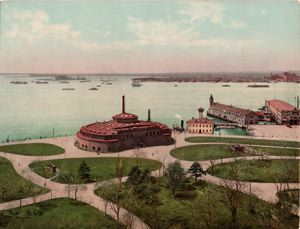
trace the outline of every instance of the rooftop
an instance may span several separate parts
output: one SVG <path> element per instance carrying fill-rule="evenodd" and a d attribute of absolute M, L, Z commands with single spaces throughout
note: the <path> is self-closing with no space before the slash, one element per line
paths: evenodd
<path fill-rule="evenodd" d="M 214 124 L 213 120 L 210 120 L 206 118 L 200 118 L 202 119 L 197 118 L 197 119 L 195 118 L 193 118 L 187 121 L 188 125 L 190 123 L 195 123 L 199 124 L 197 123 L 202 124 Z"/>
<path fill-rule="evenodd" d="M 273 99 L 274 100 L 270 100 L 266 101 L 267 103 L 276 109 L 280 111 L 292 111 L 296 109 L 296 107 L 286 102 L 281 100 Z"/>
<path fill-rule="evenodd" d="M 253 111 L 250 111 L 252 110 L 240 108 L 230 105 L 228 105 L 220 103 L 215 102 L 212 106 L 213 108 L 217 108 L 218 109 L 227 111 L 233 113 L 242 114 L 240 115 L 245 115 Z"/>
<path fill-rule="evenodd" d="M 100 122 L 93 123 L 82 127 L 81 131 L 88 134 L 99 135 L 116 135 L 121 132 L 124 132 L 136 130 L 155 129 L 169 129 L 167 125 L 161 123 L 155 122 L 139 121 L 139 120 L 135 122 L 125 123 L 121 123 L 116 121 Z"/>

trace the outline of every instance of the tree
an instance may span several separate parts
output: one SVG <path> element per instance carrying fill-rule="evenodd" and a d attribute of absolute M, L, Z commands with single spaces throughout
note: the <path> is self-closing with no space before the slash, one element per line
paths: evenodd
<path fill-rule="evenodd" d="M 225 198 L 221 200 L 229 210 L 231 214 L 231 228 L 236 228 L 236 219 L 238 211 L 242 204 L 243 199 L 242 194 L 242 192 L 245 188 L 246 187 L 244 183 L 240 182 L 239 173 L 238 169 L 235 163 L 231 166 L 231 171 L 233 179 L 235 179 L 231 181 L 226 179 L 220 184 L 222 184 L 225 190 Z"/>
<path fill-rule="evenodd" d="M 200 164 L 200 163 L 196 161 L 196 162 L 193 163 L 188 171 L 191 174 L 195 177 L 195 183 L 199 182 L 198 181 L 198 177 L 201 177 L 202 175 L 206 175 L 206 171 L 204 170 L 203 169 Z"/>
<path fill-rule="evenodd" d="M 78 172 L 79 176 L 81 179 L 82 180 L 86 183 L 89 181 L 90 177 L 90 169 L 86 162 L 84 161 L 82 161 L 79 167 Z"/>
<path fill-rule="evenodd" d="M 115 165 L 115 173 L 118 180 L 119 185 L 119 189 L 121 188 L 122 180 L 123 176 L 124 178 L 125 170 L 125 164 L 124 164 L 122 159 L 118 158 L 117 159 Z"/>
<path fill-rule="evenodd" d="M 166 170 L 165 175 L 165 176 L 167 179 L 168 186 L 172 192 L 173 197 L 174 196 L 177 189 L 178 190 L 181 186 L 186 177 L 185 171 L 184 170 L 181 165 L 179 161 L 175 161 L 174 163 L 169 164 Z"/>
<path fill-rule="evenodd" d="M 127 182 L 132 185 L 136 185 L 140 183 L 141 175 L 142 173 L 138 165 L 134 165 L 136 166 L 131 167 L 131 169 L 128 175 L 128 177 Z"/>
<path fill-rule="evenodd" d="M 157 183 L 155 178 L 151 176 L 151 173 L 149 169 L 146 169 L 142 172 L 138 166 L 133 166 L 129 172 L 127 181 L 132 187 L 134 192 L 140 199 L 144 199 L 148 204 L 152 204 L 156 203 L 158 198 L 157 195 L 160 191 L 159 185 Z"/>
<path fill-rule="evenodd" d="M 5 202 L 6 196 L 7 191 L 8 191 L 6 186 L 7 182 L 1 177 L 0 178 L 0 190 L 1 202 Z"/>

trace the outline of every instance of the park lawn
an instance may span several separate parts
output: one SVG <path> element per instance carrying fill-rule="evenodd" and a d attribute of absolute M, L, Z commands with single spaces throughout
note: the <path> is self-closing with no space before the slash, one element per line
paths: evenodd
<path fill-rule="evenodd" d="M 211 142 L 220 142 L 229 143 L 240 144 L 259 145 L 267 145 L 274 146 L 293 147 L 300 147 L 300 142 L 290 141 L 271 140 L 257 139 L 236 138 L 218 137 L 212 137 L 202 136 L 200 137 L 189 137 L 185 139 L 185 141 L 194 143 Z"/>
<path fill-rule="evenodd" d="M 108 180 L 116 178 L 115 171 L 115 166 L 118 159 L 122 160 L 122 163 L 124 163 L 125 169 L 124 176 L 127 176 L 132 166 L 137 165 L 144 169 L 148 169 L 151 171 L 158 170 L 162 165 L 159 161 L 151 160 L 150 159 L 136 158 L 99 157 L 97 158 L 81 158 L 63 159 L 43 161 L 38 161 L 33 163 L 29 165 L 32 170 L 41 176 L 48 178 L 52 177 L 56 175 L 48 170 L 50 164 L 53 164 L 60 169 L 59 175 L 52 180 L 62 183 L 81 183 L 81 181 L 68 182 L 63 178 L 66 176 L 77 176 L 79 167 L 82 161 L 86 162 L 90 169 L 91 178 L 89 182 L 94 182 Z"/>
<path fill-rule="evenodd" d="M 160 178 L 160 187 L 161 189 L 158 196 L 160 204 L 157 209 L 136 196 L 128 184 L 122 184 L 122 195 L 121 205 L 139 217 L 152 228 L 166 229 L 173 228 L 187 228 L 191 229 L 208 228 L 206 222 L 208 218 L 208 211 L 210 211 L 212 220 L 212 229 L 226 228 L 230 228 L 230 212 L 223 202 L 225 198 L 225 190 L 223 187 L 208 183 L 203 182 L 200 186 L 196 186 L 196 197 L 184 199 L 182 198 L 172 196 L 170 190 L 166 188 L 166 183 L 163 178 Z M 252 228 L 254 229 L 265 228 L 261 219 L 258 215 L 258 211 L 272 211 L 272 215 L 276 210 L 275 205 L 268 203 L 253 196 L 249 196 L 241 193 L 242 203 L 237 215 L 237 228 Z M 298 228 L 298 218 L 291 216 L 289 219 L 283 222 L 284 228 Z M 100 196 L 101 187 L 94 192 Z M 252 208 L 255 208 L 255 214 L 251 213 Z M 102 196 L 103 198 L 107 198 L 107 196 Z"/>
<path fill-rule="evenodd" d="M 30 205 L 8 210 L 0 211 L 0 228 L 11 229 L 21 228 L 24 229 L 52 229 L 56 228 L 65 229 L 78 229 L 76 228 L 87 229 L 95 228 L 112 229 L 125 228 L 116 222 L 113 218 L 106 216 L 96 208 L 81 202 L 72 199 L 64 198 L 59 199 L 50 200 Z"/>
<path fill-rule="evenodd" d="M 287 178 L 290 183 L 299 183 L 299 160 L 268 160 L 238 160 L 234 162 L 219 164 L 209 168 L 207 172 L 215 176 L 228 179 L 232 179 L 236 176 L 233 172 L 233 166 L 236 166 L 239 176 L 239 180 L 244 181 L 262 182 L 267 183 L 272 183 L 276 175 L 276 173 L 282 175 L 287 174 L 286 164 L 291 170 L 291 175 Z"/>
<path fill-rule="evenodd" d="M 28 181 L 22 177 L 17 174 L 11 163 L 7 159 L 0 157 L 0 203 L 27 197 L 33 196 L 35 195 L 47 193 L 49 190 L 34 184 Z"/>
<path fill-rule="evenodd" d="M 286 190 L 278 192 L 277 195 L 281 201 L 285 201 L 299 206 L 300 196 L 300 190 L 298 189 L 289 189 L 291 190 Z"/>
<path fill-rule="evenodd" d="M 256 156 L 255 152 L 259 154 L 271 155 L 280 156 L 300 156 L 300 149 L 277 148 L 269 147 L 265 147 L 247 146 L 246 149 L 248 151 L 247 155 L 245 153 L 237 152 L 233 152 L 231 149 L 231 145 L 223 144 L 225 145 L 219 144 L 198 144 L 196 145 L 191 145 L 177 148 L 172 150 L 170 154 L 174 157 L 181 160 L 193 161 L 214 160 L 224 158 L 237 157 L 246 156 Z"/>
<path fill-rule="evenodd" d="M 24 155 L 33 156 L 47 156 L 61 154 L 65 152 L 66 151 L 62 148 L 58 146 L 52 144 L 44 143 L 28 143 L 24 144 L 16 144 L 0 146 L 0 152 L 4 152 L 9 153 Z"/>
<path fill-rule="evenodd" d="M 170 153 L 172 156 L 178 159 L 190 161 L 212 160 L 214 160 L 222 158 L 228 158 L 233 157 L 238 154 L 234 154 L 230 148 L 230 145 L 216 145 L 210 144 L 212 145 L 193 145 L 181 147 L 172 150 Z"/>
<path fill-rule="evenodd" d="M 300 156 L 300 149 L 295 149 L 281 148 L 265 147 L 261 147 L 253 146 L 250 148 L 252 148 L 260 152 L 264 152 L 262 153 L 266 155 L 279 156 Z"/>

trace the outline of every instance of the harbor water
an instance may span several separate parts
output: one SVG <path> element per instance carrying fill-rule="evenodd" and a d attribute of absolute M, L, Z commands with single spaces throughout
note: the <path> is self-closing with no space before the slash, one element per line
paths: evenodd
<path fill-rule="evenodd" d="M 171 127 L 175 124 L 179 125 L 181 119 L 186 120 L 198 116 L 197 107 L 204 107 L 206 112 L 209 105 L 209 96 L 213 94 L 215 101 L 244 108 L 256 110 L 264 105 L 265 100 L 275 98 L 283 100 L 295 105 L 295 97 L 299 95 L 300 84 L 290 83 L 270 83 L 268 88 L 250 88 L 246 86 L 250 83 L 228 83 L 231 87 L 222 87 L 222 83 L 180 83 L 164 82 L 144 82 L 141 87 L 132 87 L 132 81 L 130 77 L 112 77 L 111 85 L 100 80 L 104 77 L 93 76 L 88 78 L 91 82 L 82 82 L 73 79 L 67 83 L 52 80 L 47 84 L 37 84 L 38 77 L 28 77 L 0 76 L 0 141 L 16 139 L 48 137 L 57 136 L 73 135 L 81 126 L 92 122 L 110 120 L 113 115 L 121 112 L 121 96 L 126 94 L 126 111 L 138 115 L 140 119 L 147 119 L 147 110 L 151 109 L 151 120 L 166 123 Z M 220 134 L 227 134 L 246 135 L 245 129 L 222 129 Z M 18 80 L 29 82 L 26 84 L 13 84 L 9 82 Z M 72 88 L 75 90 L 61 90 L 64 88 Z M 99 90 L 88 90 L 95 87 Z M 214 132 L 219 136 L 219 130 Z M 108 76 L 103 78 L 107 80 Z"/>

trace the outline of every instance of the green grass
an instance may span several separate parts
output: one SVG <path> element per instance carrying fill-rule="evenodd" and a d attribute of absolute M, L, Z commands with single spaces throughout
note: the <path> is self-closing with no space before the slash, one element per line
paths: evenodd
<path fill-rule="evenodd" d="M 289 202 L 293 204 L 298 205 L 299 208 L 300 194 L 300 190 L 298 189 L 292 189 L 290 190 L 286 190 L 278 192 L 277 195 L 281 201 L 284 201 Z"/>
<path fill-rule="evenodd" d="M 231 151 L 230 146 L 231 145 L 189 145 L 191 146 L 180 147 L 173 150 L 169 153 L 174 157 L 183 160 L 193 161 L 208 160 L 215 160 L 221 158 L 235 157 L 233 156 L 237 154 L 235 154 Z"/>
<path fill-rule="evenodd" d="M 209 209 L 211 211 L 212 221 L 212 228 L 217 229 L 221 228 L 225 229 L 230 228 L 230 212 L 223 202 L 225 199 L 225 191 L 223 187 L 207 183 L 197 186 L 196 197 L 191 199 L 183 199 L 176 197 L 172 197 L 171 192 L 166 188 L 166 184 L 163 178 L 160 178 L 160 186 L 161 190 L 158 196 L 160 204 L 157 209 L 136 196 L 128 184 L 122 185 L 122 205 L 127 209 L 135 214 L 142 219 L 152 228 L 166 229 L 173 228 L 183 229 L 186 228 L 192 229 L 207 228 L 206 221 Z M 237 220 L 237 228 L 250 228 L 255 229 L 266 228 L 262 221 L 261 212 L 264 212 L 267 216 L 267 211 L 270 211 L 273 215 L 276 210 L 275 205 L 268 203 L 253 196 L 249 196 L 245 194 L 240 194 L 242 199 L 241 209 L 238 211 Z M 281 228 L 291 229 L 294 228 L 298 228 L 298 217 L 291 217 L 282 222 Z M 99 195 L 100 188 L 94 192 Z M 250 210 L 254 208 L 255 209 L 254 213 Z"/>
<path fill-rule="evenodd" d="M 30 168 L 35 172 L 40 175 L 44 177 L 49 178 L 55 175 L 48 170 L 50 164 L 55 164 L 61 171 L 58 177 L 57 176 L 54 180 L 61 183 L 68 183 L 63 180 L 64 175 L 71 175 L 75 176 L 78 175 L 78 169 L 82 161 L 86 162 L 90 168 L 91 174 L 91 182 L 95 181 L 99 181 L 108 180 L 116 177 L 115 172 L 115 166 L 118 158 L 100 157 L 102 158 L 84 158 L 64 159 L 52 160 L 35 162 L 30 164 Z M 151 171 L 159 169 L 161 167 L 161 163 L 157 161 L 148 159 L 136 158 L 120 158 L 125 166 L 125 170 L 124 175 L 127 176 L 132 166 L 139 164 L 142 168 L 151 170 Z"/>
<path fill-rule="evenodd" d="M 218 142 L 231 143 L 240 144 L 259 145 L 267 145 L 274 146 L 293 147 L 300 147 L 300 142 L 290 141 L 269 140 L 259 139 L 255 139 L 237 138 L 217 137 L 206 137 L 202 136 L 204 137 L 189 137 L 185 139 L 188 142 L 196 143 L 209 142 Z"/>
<path fill-rule="evenodd" d="M 231 149 L 231 145 L 218 145 L 210 144 L 206 145 L 201 144 L 197 145 L 193 145 L 181 147 L 175 149 L 170 152 L 171 155 L 176 158 L 182 160 L 193 161 L 214 160 L 224 158 L 246 156 L 246 154 L 236 152 L 235 154 Z M 300 156 L 300 150 L 298 149 L 275 148 L 269 147 L 251 147 L 247 146 L 246 149 L 248 156 L 253 156 L 257 153 L 262 153 L 266 155 L 287 156 Z"/>
<path fill-rule="evenodd" d="M 7 159 L 0 157 L 0 203 L 27 197 L 35 195 L 47 193 L 49 190 L 46 189 L 36 185 L 28 181 L 17 174 L 14 169 L 12 165 Z"/>
<path fill-rule="evenodd" d="M 282 148 L 264 147 L 259 147 L 254 146 L 250 147 L 252 148 L 260 152 L 261 152 L 266 155 L 281 156 L 300 156 L 300 149 L 292 149 Z"/>
<path fill-rule="evenodd" d="M 75 229 L 79 228 L 84 229 L 98 228 L 105 229 L 110 229 L 125 228 L 117 223 L 115 220 L 110 217 L 105 215 L 97 209 L 91 206 L 81 202 L 65 198 L 60 199 L 50 200 L 34 204 L 0 212 L 0 228 L 10 229 L 14 229 L 18 228 L 23 229 L 52 229 L 56 228 L 63 229 Z"/>
<path fill-rule="evenodd" d="M 268 183 L 272 183 L 274 177 L 276 173 L 281 176 L 287 174 L 286 164 L 291 170 L 291 174 L 288 179 L 288 183 L 289 182 L 299 183 L 299 160 L 238 160 L 235 162 L 220 164 L 216 165 L 208 169 L 208 173 L 223 178 L 232 179 L 234 178 L 233 167 L 235 164 L 239 174 L 239 180 L 246 181 L 261 182 Z"/>
<path fill-rule="evenodd" d="M 62 148 L 58 146 L 52 144 L 44 143 L 29 143 L 27 144 L 16 144 L 10 145 L 0 146 L 0 151 L 2 152 L 18 154 L 22 155 L 35 156 L 45 156 L 61 154 L 65 152 L 66 151 Z"/>

